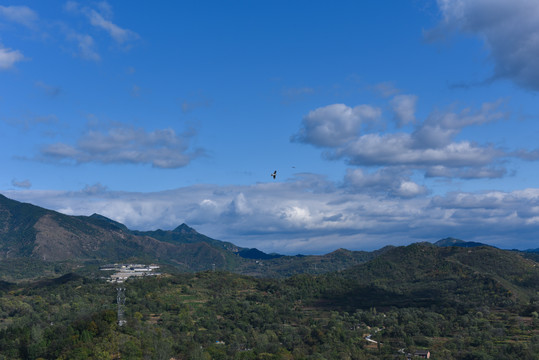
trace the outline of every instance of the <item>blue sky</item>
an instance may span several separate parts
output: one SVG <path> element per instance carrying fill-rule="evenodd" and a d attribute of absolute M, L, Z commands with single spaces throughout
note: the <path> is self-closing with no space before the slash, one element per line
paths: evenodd
<path fill-rule="evenodd" d="M 0 3 L 0 192 L 9 197 L 72 215 L 102 214 L 139 230 L 171 229 L 184 222 L 210 237 L 269 252 L 319 254 L 341 248 L 365 250 L 420 241 L 434 241 L 450 236 L 507 248 L 537 248 L 539 228 L 538 144 L 539 126 L 539 2 L 532 0 L 494 0 L 294 1 L 186 1 L 163 4 L 122 0 L 112 2 L 16 1 Z M 269 175 L 277 169 L 276 180 Z"/>

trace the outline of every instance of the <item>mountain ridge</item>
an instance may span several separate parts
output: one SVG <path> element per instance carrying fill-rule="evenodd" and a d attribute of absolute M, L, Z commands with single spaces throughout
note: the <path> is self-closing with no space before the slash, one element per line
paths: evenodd
<path fill-rule="evenodd" d="M 452 246 L 469 248 L 472 247 L 487 246 L 494 247 L 494 246 L 478 242 L 460 240 L 452 237 L 448 237 L 443 239 L 442 239 L 435 242 L 434 245 L 441 247 L 445 247 Z"/>
<path fill-rule="evenodd" d="M 169 265 L 179 271 L 197 271 L 215 269 L 231 271 L 257 277 L 285 277 L 304 273 L 319 274 L 342 270 L 365 263 L 387 253 L 398 252 L 398 247 L 389 245 L 374 251 L 353 251 L 345 249 L 337 249 L 325 255 L 304 255 L 290 256 L 278 254 L 267 254 L 255 248 L 242 248 L 232 243 L 213 239 L 200 233 L 184 223 L 171 230 L 156 230 L 148 231 L 130 230 L 125 225 L 99 214 L 93 214 L 89 216 L 71 216 L 29 204 L 10 199 L 0 194 L 0 259 L 30 259 L 41 261 L 42 269 L 51 269 L 45 262 L 82 263 L 136 261 L 149 263 L 154 262 Z M 442 249 L 495 247 L 484 244 L 451 238 L 444 238 L 428 246 Z M 519 252 L 527 257 L 536 260 L 534 252 Z M 39 274 L 40 268 L 36 267 L 35 272 Z"/>
<path fill-rule="evenodd" d="M 368 308 L 374 306 L 378 307 L 393 306 L 399 307 L 432 305 L 458 307 L 464 305 L 462 298 L 493 306 L 505 306 L 518 303 L 527 303 L 536 297 L 536 293 L 539 288 L 539 265 L 534 261 L 523 257 L 520 253 L 484 246 L 468 248 L 460 247 L 441 247 L 428 243 L 415 243 L 406 246 L 396 247 L 365 263 L 353 266 L 336 275 L 329 274 L 326 281 L 331 284 L 330 290 L 322 298 L 330 304 L 345 308 L 353 307 Z"/>
<path fill-rule="evenodd" d="M 73 216 L 10 199 L 0 193 L 0 259 L 24 258 L 43 261 L 68 262 L 109 262 L 132 261 L 156 262 L 170 265 L 180 271 L 198 271 L 212 269 L 219 269 L 257 276 L 281 277 L 306 272 L 313 272 L 317 273 L 337 270 L 366 261 L 375 255 L 366 252 L 350 251 L 317 256 L 287 256 L 279 254 L 267 254 L 255 248 L 243 248 L 229 242 L 220 241 L 199 233 L 184 223 L 172 230 L 156 230 L 148 231 L 130 230 L 125 225 L 99 214 L 93 214 L 89 216 Z"/>

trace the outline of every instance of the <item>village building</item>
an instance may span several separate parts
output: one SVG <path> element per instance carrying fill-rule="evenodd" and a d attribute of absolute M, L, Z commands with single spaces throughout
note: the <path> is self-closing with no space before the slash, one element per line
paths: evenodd
<path fill-rule="evenodd" d="M 121 283 L 125 281 L 130 278 L 135 277 L 156 276 L 161 274 L 154 271 L 160 268 L 158 265 L 131 264 L 108 264 L 101 267 L 100 266 L 100 270 L 105 271 L 114 271 L 114 273 L 110 275 L 109 279 L 107 281 L 115 283 Z"/>
<path fill-rule="evenodd" d="M 414 351 L 414 356 L 416 357 L 428 359 L 430 358 L 430 352 L 427 350 L 419 350 L 415 352 Z"/>

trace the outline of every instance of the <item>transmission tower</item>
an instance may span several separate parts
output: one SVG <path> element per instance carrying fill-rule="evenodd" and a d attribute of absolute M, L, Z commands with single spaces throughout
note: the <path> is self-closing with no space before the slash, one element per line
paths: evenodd
<path fill-rule="evenodd" d="M 127 289 L 118 286 L 117 291 L 117 310 L 118 324 L 119 326 L 123 326 L 126 322 L 124 314 L 125 302 L 126 298 L 125 297 L 125 290 Z"/>

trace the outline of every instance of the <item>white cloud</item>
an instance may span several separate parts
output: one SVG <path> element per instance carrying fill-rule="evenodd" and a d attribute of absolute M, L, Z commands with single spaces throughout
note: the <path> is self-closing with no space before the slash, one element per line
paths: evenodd
<path fill-rule="evenodd" d="M 7 118 L 5 122 L 10 125 L 19 128 L 25 132 L 36 130 L 41 131 L 41 134 L 45 136 L 54 136 L 55 132 L 57 128 L 58 120 L 57 116 L 53 114 L 45 115 L 36 115 L 30 114 L 30 116 L 26 115 L 26 116 L 16 118 L 8 119 Z"/>
<path fill-rule="evenodd" d="M 3 48 L 0 43 L 0 70 L 4 70 L 12 68 L 16 62 L 22 61 L 24 58 L 23 54 L 18 50 L 12 50 L 8 48 Z"/>
<path fill-rule="evenodd" d="M 41 89 L 45 92 L 44 93 L 51 97 L 55 97 L 59 95 L 61 92 L 61 88 L 57 86 L 52 86 L 45 83 L 41 81 L 37 81 L 35 84 L 36 87 Z"/>
<path fill-rule="evenodd" d="M 373 166 L 377 165 L 390 166 L 407 166 L 415 168 L 422 168 L 441 164 L 447 167 L 456 167 L 479 166 L 489 164 L 503 155 L 501 151 L 489 146 L 485 147 L 479 147 L 467 141 L 452 143 L 442 147 L 420 148 L 414 148 L 414 142 L 410 134 L 394 134 L 388 135 L 368 134 L 361 137 L 349 145 L 334 153 L 339 158 L 344 157 L 352 165 Z"/>
<path fill-rule="evenodd" d="M 124 29 L 111 21 L 113 15 L 112 8 L 107 2 L 101 2 L 97 4 L 97 10 L 86 6 L 82 6 L 78 3 L 73 1 L 68 1 L 65 6 L 65 9 L 69 12 L 76 14 L 83 14 L 89 21 L 91 25 L 106 32 L 119 44 L 123 44 L 130 41 L 136 40 L 139 38 L 138 34 L 128 29 Z"/>
<path fill-rule="evenodd" d="M 78 151 L 73 147 L 69 145 L 61 143 L 56 143 L 58 144 L 53 144 L 45 147 L 42 151 L 45 156 L 50 157 L 61 159 L 66 158 L 75 158 L 79 155 L 79 151 Z"/>
<path fill-rule="evenodd" d="M 417 122 L 411 132 L 404 131 L 360 134 L 362 119 L 382 117 L 380 110 L 371 106 L 363 105 L 353 108 L 340 104 L 331 105 L 312 111 L 304 118 L 299 132 L 292 137 L 292 141 L 299 141 L 319 147 L 330 148 L 323 154 L 330 160 L 342 159 L 352 166 L 377 167 L 394 167 L 402 170 L 419 170 L 429 177 L 459 177 L 468 179 L 485 177 L 490 178 L 504 176 L 507 171 L 501 165 L 502 159 L 516 156 L 523 157 L 527 154 L 524 150 L 511 153 L 489 144 L 478 144 L 469 140 L 455 140 L 465 127 L 482 125 L 509 117 L 507 112 L 502 111 L 503 100 L 485 104 L 478 109 L 465 108 L 459 111 L 434 111 L 422 122 Z M 412 95 L 400 95 L 393 98 L 390 102 L 398 114 L 400 120 L 410 121 L 414 119 L 416 97 Z M 391 186 L 397 195 L 396 187 Z"/>
<path fill-rule="evenodd" d="M 111 19 L 113 16 L 113 12 L 112 7 L 109 3 L 105 1 L 102 1 L 96 4 L 96 5 L 102 15 L 106 18 Z"/>
<path fill-rule="evenodd" d="M 64 9 L 69 12 L 79 12 L 80 10 L 79 4 L 77 2 L 73 1 L 67 1 L 64 6 Z"/>
<path fill-rule="evenodd" d="M 104 30 L 117 42 L 121 44 L 138 38 L 138 35 L 134 32 L 130 30 L 122 28 L 108 20 L 104 18 L 101 14 L 96 11 L 92 9 L 88 9 L 85 12 L 91 24 L 96 27 L 100 28 Z"/>
<path fill-rule="evenodd" d="M 416 104 L 418 97 L 415 95 L 396 95 L 390 102 L 395 115 L 398 125 L 401 126 L 411 123 L 415 122 L 415 116 Z"/>
<path fill-rule="evenodd" d="M 463 128 L 476 125 L 481 125 L 503 119 L 508 118 L 508 113 L 499 109 L 504 103 L 503 99 L 495 102 L 482 104 L 479 110 L 475 111 L 470 108 L 465 108 L 459 112 L 449 111 L 435 111 L 429 115 L 425 121 L 416 128 L 413 134 L 414 146 L 420 148 L 440 148 L 449 145 L 455 136 L 461 132 Z"/>
<path fill-rule="evenodd" d="M 349 191 L 356 193 L 365 193 L 372 194 L 376 193 L 382 195 L 410 198 L 427 194 L 428 192 L 427 188 L 412 181 L 409 177 L 411 173 L 401 168 L 390 167 L 380 169 L 374 172 L 369 173 L 361 169 L 348 169 L 344 181 L 344 187 Z"/>
<path fill-rule="evenodd" d="M 38 14 L 27 6 L 0 6 L 0 16 L 8 20 L 22 25 L 30 28 L 34 27 L 38 19 Z"/>
<path fill-rule="evenodd" d="M 302 126 L 299 132 L 292 137 L 292 141 L 308 143 L 316 146 L 325 147 L 333 147 L 342 145 L 358 136 L 362 120 L 365 119 L 371 120 L 379 117 L 381 113 L 380 109 L 367 105 L 360 105 L 353 108 L 347 106 L 343 104 L 333 104 L 312 111 L 302 119 Z"/>
<path fill-rule="evenodd" d="M 507 169 L 502 167 L 490 166 L 469 167 L 465 168 L 457 169 L 439 165 L 433 166 L 427 168 L 425 173 L 425 177 L 443 177 L 450 178 L 473 179 L 487 178 L 491 179 L 504 177 L 508 173 Z"/>
<path fill-rule="evenodd" d="M 196 134 L 191 130 L 178 135 L 173 129 L 161 129 L 150 132 L 122 124 L 118 124 L 103 132 L 96 129 L 89 129 L 80 137 L 75 145 L 71 145 L 64 143 L 58 143 L 44 146 L 41 151 L 43 159 L 63 162 L 86 163 L 90 162 L 109 163 L 151 164 L 155 167 L 162 168 L 176 168 L 186 166 L 192 160 L 204 154 L 202 149 L 190 150 L 190 139 Z"/>
<path fill-rule="evenodd" d="M 387 192 L 388 189 L 395 186 L 395 183 L 399 181 L 395 172 L 387 168 L 385 169 L 379 170 L 373 173 L 368 173 L 361 169 L 348 169 L 345 178 L 345 183 L 349 186 L 358 191 L 376 191 Z"/>
<path fill-rule="evenodd" d="M 22 25 L 29 28 L 34 28 L 38 20 L 38 14 L 27 6 L 4 6 L 0 5 L 0 18 L 4 18 L 8 21 Z M 0 43 L 0 70 L 4 70 L 12 68 L 16 63 L 26 59 L 25 58 L 21 51 L 3 47 Z"/>
<path fill-rule="evenodd" d="M 89 186 L 91 185 L 87 185 L 82 189 L 82 193 L 85 193 L 89 195 L 94 195 L 98 194 L 103 193 L 106 191 L 107 191 L 107 187 L 99 183 L 96 183 L 96 184 Z"/>
<path fill-rule="evenodd" d="M 96 46 L 94 39 L 90 35 L 77 33 L 69 30 L 68 36 L 67 34 L 68 39 L 76 42 L 78 46 L 78 51 L 77 56 L 85 60 L 96 61 L 96 62 L 102 59 L 97 51 Z"/>
<path fill-rule="evenodd" d="M 226 212 L 227 216 L 238 217 L 245 216 L 251 214 L 252 212 L 250 205 L 245 196 L 241 191 L 240 193 L 236 195 L 234 199 L 228 204 L 228 211 Z"/>
<path fill-rule="evenodd" d="M 402 181 L 399 186 L 395 193 L 402 197 L 406 197 L 409 198 L 414 197 L 419 195 L 423 195 L 427 193 L 427 190 L 425 186 L 422 186 L 414 182 L 410 181 Z"/>
<path fill-rule="evenodd" d="M 372 88 L 373 90 L 379 94 L 384 97 L 389 97 L 397 94 L 401 91 L 400 90 L 396 88 L 394 84 L 391 82 L 384 82 L 376 84 Z"/>
<path fill-rule="evenodd" d="M 443 17 L 440 27 L 434 31 L 438 33 L 456 30 L 481 37 L 484 41 L 490 53 L 490 59 L 493 63 L 494 69 L 493 79 L 500 78 L 506 78 L 510 79 L 520 86 L 537 91 L 539 87 L 539 64 L 537 60 L 539 56 L 539 2 L 535 0 L 437 0 Z"/>
<path fill-rule="evenodd" d="M 22 188 L 27 189 L 31 188 L 32 184 L 31 183 L 28 179 L 20 181 L 15 179 L 12 180 L 12 185 L 18 188 Z"/>

